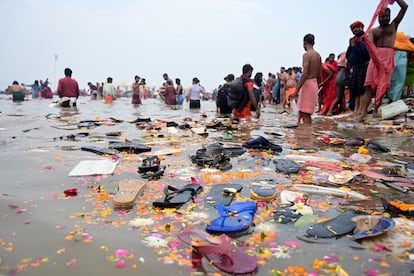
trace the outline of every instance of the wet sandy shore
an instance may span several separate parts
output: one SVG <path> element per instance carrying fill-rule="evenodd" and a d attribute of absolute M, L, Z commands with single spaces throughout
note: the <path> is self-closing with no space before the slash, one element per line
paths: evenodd
<path fill-rule="evenodd" d="M 300 176 L 285 176 L 275 172 L 271 161 L 273 157 L 266 153 L 231 159 L 233 167 L 229 172 L 214 172 L 202 171 L 189 159 L 197 150 L 215 141 L 237 144 L 272 130 L 284 137 L 265 136 L 282 146 L 286 155 L 291 146 L 316 146 L 325 157 L 348 156 L 358 149 L 353 148 L 324 146 L 314 134 L 323 131 L 336 131 L 348 136 L 373 137 L 396 151 L 412 152 L 412 133 L 386 133 L 384 129 L 357 127 L 352 131 L 338 129 L 335 120 L 316 119 L 315 127 L 304 130 L 283 127 L 295 124 L 296 118 L 291 115 L 280 114 L 281 110 L 266 106 L 261 119 L 235 131 L 233 140 L 223 140 L 222 132 L 209 130 L 206 137 L 191 133 L 145 132 L 129 122 L 139 117 L 179 122 L 184 118 L 209 121 L 215 118 L 214 102 L 202 102 L 202 110 L 208 117 L 201 117 L 199 112 L 189 112 L 187 104 L 181 110 L 171 110 L 155 99 L 144 100 L 144 105 L 137 108 L 131 106 L 128 99 L 118 99 L 112 106 L 81 97 L 77 111 L 65 110 L 51 106 L 52 100 L 33 100 L 18 104 L 4 98 L 0 102 L 0 164 L 1 168 L 0 193 L 0 275 L 14 274 L 21 275 L 202 275 L 202 271 L 191 266 L 189 248 L 177 239 L 178 233 L 185 227 L 204 229 L 206 222 L 218 216 L 215 209 L 204 201 L 204 192 L 198 196 L 194 204 L 188 204 L 177 210 L 159 212 L 152 209 L 152 201 L 163 196 L 165 185 L 182 186 L 193 177 L 208 191 L 215 183 L 238 183 L 244 186 L 238 200 L 250 200 L 249 184 L 255 179 L 275 179 L 279 186 L 278 190 L 288 189 L 291 184 L 303 180 Z M 259 259 L 259 268 L 255 275 L 285 275 L 289 267 L 299 273 L 302 269 L 314 275 L 347 275 L 333 272 L 342 270 L 351 275 L 410 275 L 414 268 L 414 263 L 401 253 L 369 249 L 346 238 L 308 243 L 298 239 L 306 231 L 306 226 L 300 227 L 275 223 L 272 213 L 278 200 L 270 203 L 260 203 L 252 232 L 234 240 L 239 247 Z M 133 208 L 128 211 L 114 210 L 111 200 L 121 179 L 138 178 L 137 169 L 145 154 L 123 154 L 113 175 L 71 177 L 67 175 L 81 160 L 100 159 L 105 157 L 79 150 L 81 146 L 90 145 L 104 147 L 110 140 L 121 140 L 127 139 L 150 145 L 153 152 L 172 148 L 178 151 L 174 154 L 161 156 L 161 163 L 167 166 L 164 177 L 155 181 L 148 181 L 146 189 Z M 329 217 L 348 207 L 360 207 L 367 210 L 383 212 L 379 198 L 383 196 L 413 200 L 413 196 L 368 182 L 353 188 L 369 196 L 371 200 L 362 202 L 350 202 L 341 198 L 312 195 L 312 208 L 319 217 Z M 110 125 L 103 125 L 90 129 L 78 129 L 77 122 L 84 120 L 101 120 L 115 118 L 124 121 Z M 203 267 L 209 275 L 220 272 L 206 262 Z M 78 188 L 78 196 L 66 197 L 63 191 Z M 122 132 L 121 138 L 105 137 L 106 132 Z M 413 232 L 406 241 L 407 249 L 414 247 Z M 70 135 L 87 131 L 89 136 L 70 139 Z M 373 156 L 384 162 L 392 157 Z M 401 160 L 410 161 L 412 157 L 397 157 Z M 384 245 L 383 241 L 374 241 L 378 245 Z M 325 264 L 324 269 L 317 264 Z"/>

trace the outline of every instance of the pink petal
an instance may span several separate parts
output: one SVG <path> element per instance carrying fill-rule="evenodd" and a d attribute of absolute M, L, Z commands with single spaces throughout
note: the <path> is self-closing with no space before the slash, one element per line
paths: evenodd
<path fill-rule="evenodd" d="M 17 205 L 9 204 L 8 207 L 12 209 L 16 209 L 19 207 Z"/>
<path fill-rule="evenodd" d="M 123 259 L 121 260 L 115 264 L 115 267 L 118 268 L 124 268 L 126 265 L 126 261 Z"/>
<path fill-rule="evenodd" d="M 324 260 L 328 262 L 339 262 L 339 258 L 334 254 L 333 254 L 329 256 L 324 256 L 323 259 Z"/>
<path fill-rule="evenodd" d="M 21 208 L 17 210 L 16 213 L 19 214 L 23 213 L 27 210 L 25 209 Z"/>
<path fill-rule="evenodd" d="M 27 221 L 23 223 L 27 225 L 32 223 L 30 222 L 32 221 Z"/>
<path fill-rule="evenodd" d="M 283 244 L 287 246 L 296 248 L 297 247 L 300 245 L 300 242 L 296 241 L 287 241 Z"/>
<path fill-rule="evenodd" d="M 68 262 L 67 263 L 66 265 L 68 266 L 72 266 L 76 264 L 77 260 L 76 259 L 72 259 Z"/>
<path fill-rule="evenodd" d="M 378 274 L 378 270 L 374 269 L 370 269 L 372 270 L 368 270 L 366 273 L 367 276 L 377 276 Z"/>
<path fill-rule="evenodd" d="M 182 244 L 181 243 L 178 239 L 177 241 L 171 241 L 173 242 L 169 243 L 168 248 L 171 249 L 178 247 Z"/>
<path fill-rule="evenodd" d="M 386 251 L 390 252 L 393 251 L 384 246 L 380 245 L 374 245 L 373 248 L 374 250 L 379 251 Z"/>
<path fill-rule="evenodd" d="M 67 226 L 59 225 L 55 227 L 57 228 L 55 229 L 65 229 L 66 227 Z"/>
<path fill-rule="evenodd" d="M 275 242 L 269 242 L 268 245 L 270 247 L 276 247 L 277 245 L 277 243 Z"/>
<path fill-rule="evenodd" d="M 129 251 L 125 249 L 117 249 L 115 253 L 115 257 L 119 259 L 120 258 L 125 257 L 129 255 Z"/>

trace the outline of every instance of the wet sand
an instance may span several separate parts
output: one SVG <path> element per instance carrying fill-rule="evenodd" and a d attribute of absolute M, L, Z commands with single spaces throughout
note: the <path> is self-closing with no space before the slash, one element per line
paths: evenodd
<path fill-rule="evenodd" d="M 144 100 L 142 107 L 134 108 L 128 99 L 119 99 L 109 106 L 85 97 L 79 100 L 77 111 L 51 107 L 52 100 L 43 99 L 14 103 L 4 98 L 0 99 L 0 154 L 1 158 L 0 211 L 0 275 L 189 275 L 203 274 L 191 267 L 189 248 L 178 241 L 177 236 L 183 227 L 204 229 L 206 221 L 218 216 L 213 207 L 204 202 L 204 192 L 199 196 L 194 204 L 187 204 L 175 212 L 171 211 L 158 212 L 152 209 L 152 201 L 162 197 L 165 185 L 182 186 L 195 177 L 203 186 L 206 193 L 214 183 L 231 182 L 245 185 L 238 200 L 250 200 L 249 185 L 252 179 L 276 179 L 279 184 L 279 191 L 296 182 L 295 178 L 275 173 L 268 155 L 251 156 L 246 159 L 232 158 L 233 169 L 226 173 L 201 171 L 189 158 L 195 151 L 215 141 L 224 141 L 222 133 L 209 130 L 208 138 L 192 133 L 184 135 L 149 133 L 128 122 L 139 117 L 179 122 L 188 116 L 194 121 L 202 119 L 199 112 L 189 112 L 187 102 L 181 110 L 172 110 L 155 99 Z M 259 268 L 255 275 L 278 275 L 289 267 L 303 267 L 307 272 L 318 271 L 319 275 L 335 275 L 332 271 L 314 267 L 316 260 L 323 260 L 338 270 L 342 269 L 350 275 L 366 275 L 375 271 L 383 275 L 410 275 L 414 267 L 413 261 L 401 261 L 401 255 L 383 250 L 376 252 L 366 249 L 347 238 L 306 243 L 296 237 L 302 235 L 307 228 L 276 223 L 271 215 L 275 203 L 260 203 L 252 233 L 240 237 L 235 240 L 239 246 L 259 258 Z M 118 140 L 128 139 L 150 145 L 153 152 L 170 148 L 177 149 L 181 153 L 162 156 L 162 164 L 167 165 L 164 178 L 154 181 L 148 181 L 146 189 L 133 208 L 128 211 L 113 210 L 111 200 L 121 179 L 140 178 L 136 171 L 145 154 L 124 154 L 113 175 L 77 177 L 71 177 L 67 174 L 82 160 L 105 158 L 79 149 L 83 145 L 105 146 L 111 138 L 105 137 L 105 133 L 117 131 L 124 133 Z M 262 135 L 271 129 L 286 136 L 278 140 L 271 135 L 267 137 L 287 150 L 294 145 L 315 146 L 324 150 L 325 156 L 349 155 L 357 149 L 322 145 L 314 134 L 323 131 L 341 131 L 345 135 L 351 136 L 348 130 L 338 130 L 334 120 L 316 119 L 313 127 L 305 130 L 282 127 L 295 124 L 296 116 L 278 114 L 282 111 L 269 106 L 265 108 L 261 119 L 235 132 L 231 143 L 239 144 L 253 136 Z M 351 202 L 335 197 L 312 196 L 312 208 L 321 218 L 336 215 L 336 210 L 349 206 L 357 206 L 382 211 L 379 199 L 383 193 L 389 198 L 404 198 L 413 201 L 413 196 L 368 183 L 354 188 L 371 197 L 371 202 Z M 361 127 L 354 130 L 352 135 L 366 138 L 373 137 L 395 150 L 413 151 L 412 134 L 385 133 L 382 129 L 368 129 Z M 113 117 L 124 122 L 90 129 L 77 129 L 77 122 L 84 120 L 100 120 Z M 214 102 L 203 100 L 201 111 L 206 112 L 208 122 L 215 118 Z M 84 131 L 94 135 L 84 138 L 68 139 L 68 135 Z M 66 197 L 63 190 L 78 188 L 78 196 Z M 221 273 L 206 262 L 204 266 L 208 274 Z M 117 258 L 116 251 L 123 248 L 127 254 Z M 411 236 L 411 247 L 414 241 Z"/>

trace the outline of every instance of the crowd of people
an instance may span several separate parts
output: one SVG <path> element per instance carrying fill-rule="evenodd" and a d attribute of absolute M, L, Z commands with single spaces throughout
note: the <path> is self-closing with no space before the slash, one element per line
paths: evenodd
<path fill-rule="evenodd" d="M 311 34 L 304 35 L 303 44 L 305 51 L 301 66 L 283 67 L 276 74 L 269 72 L 266 79 L 261 71 L 253 74 L 253 67 L 249 64 L 244 65 L 240 76 L 244 90 L 240 106 L 230 107 L 227 101 L 228 95 L 236 78 L 234 74 L 229 74 L 224 78 L 225 82 L 217 88 L 212 97 L 216 101 L 217 111 L 219 116 L 251 117 L 254 111 L 259 119 L 261 106 L 280 104 L 284 108 L 297 108 L 299 123 L 311 124 L 311 116 L 315 111 L 321 115 L 328 116 L 353 111 L 346 119 L 362 122 L 369 111 L 369 107 L 374 98 L 373 113 L 377 112 L 385 97 L 389 102 L 400 100 L 405 86 L 413 87 L 414 39 L 408 37 L 397 29 L 407 10 L 408 6 L 404 0 L 394 0 L 401 7 L 395 18 L 391 21 L 391 13 L 386 0 L 381 2 L 368 29 L 364 31 L 364 24 L 358 20 L 349 25 L 353 36 L 349 40 L 346 50 L 338 54 L 331 53 L 323 62 L 319 53 L 314 49 L 315 37 Z M 162 101 L 173 109 L 180 108 L 186 100 L 190 109 L 200 109 L 202 100 L 206 94 L 205 89 L 196 76 L 192 80 L 192 84 L 188 89 L 184 89 L 179 78 L 174 81 L 164 72 L 163 81 L 157 93 Z M 65 77 L 59 80 L 57 91 L 60 103 L 63 107 L 76 106 L 76 101 L 80 94 L 78 83 L 72 77 L 72 72 L 69 67 L 64 70 Z M 10 89 L 13 93 L 13 101 L 21 101 L 25 99 L 24 87 L 30 87 L 33 99 L 40 97 L 52 99 L 53 94 L 46 81 L 36 81 L 28 86 L 14 81 Z M 112 77 L 108 77 L 104 83 L 87 83 L 92 100 L 102 100 L 110 105 L 119 95 L 119 88 L 115 88 Z M 131 104 L 139 106 L 147 98 L 155 94 L 155 90 L 148 87 L 145 79 L 136 75 L 131 86 Z M 379 27 L 371 28 L 378 17 Z"/>

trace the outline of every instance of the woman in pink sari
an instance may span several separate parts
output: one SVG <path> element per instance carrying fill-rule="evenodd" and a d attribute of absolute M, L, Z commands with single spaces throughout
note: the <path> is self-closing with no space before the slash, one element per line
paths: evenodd
<path fill-rule="evenodd" d="M 334 62 L 335 56 L 334 54 L 330 54 L 329 57 L 323 65 L 322 63 L 322 81 L 320 85 L 323 87 L 322 94 L 323 106 L 320 112 L 321 115 L 326 115 L 329 109 L 336 97 L 336 77 L 338 72 L 336 60 Z"/>

